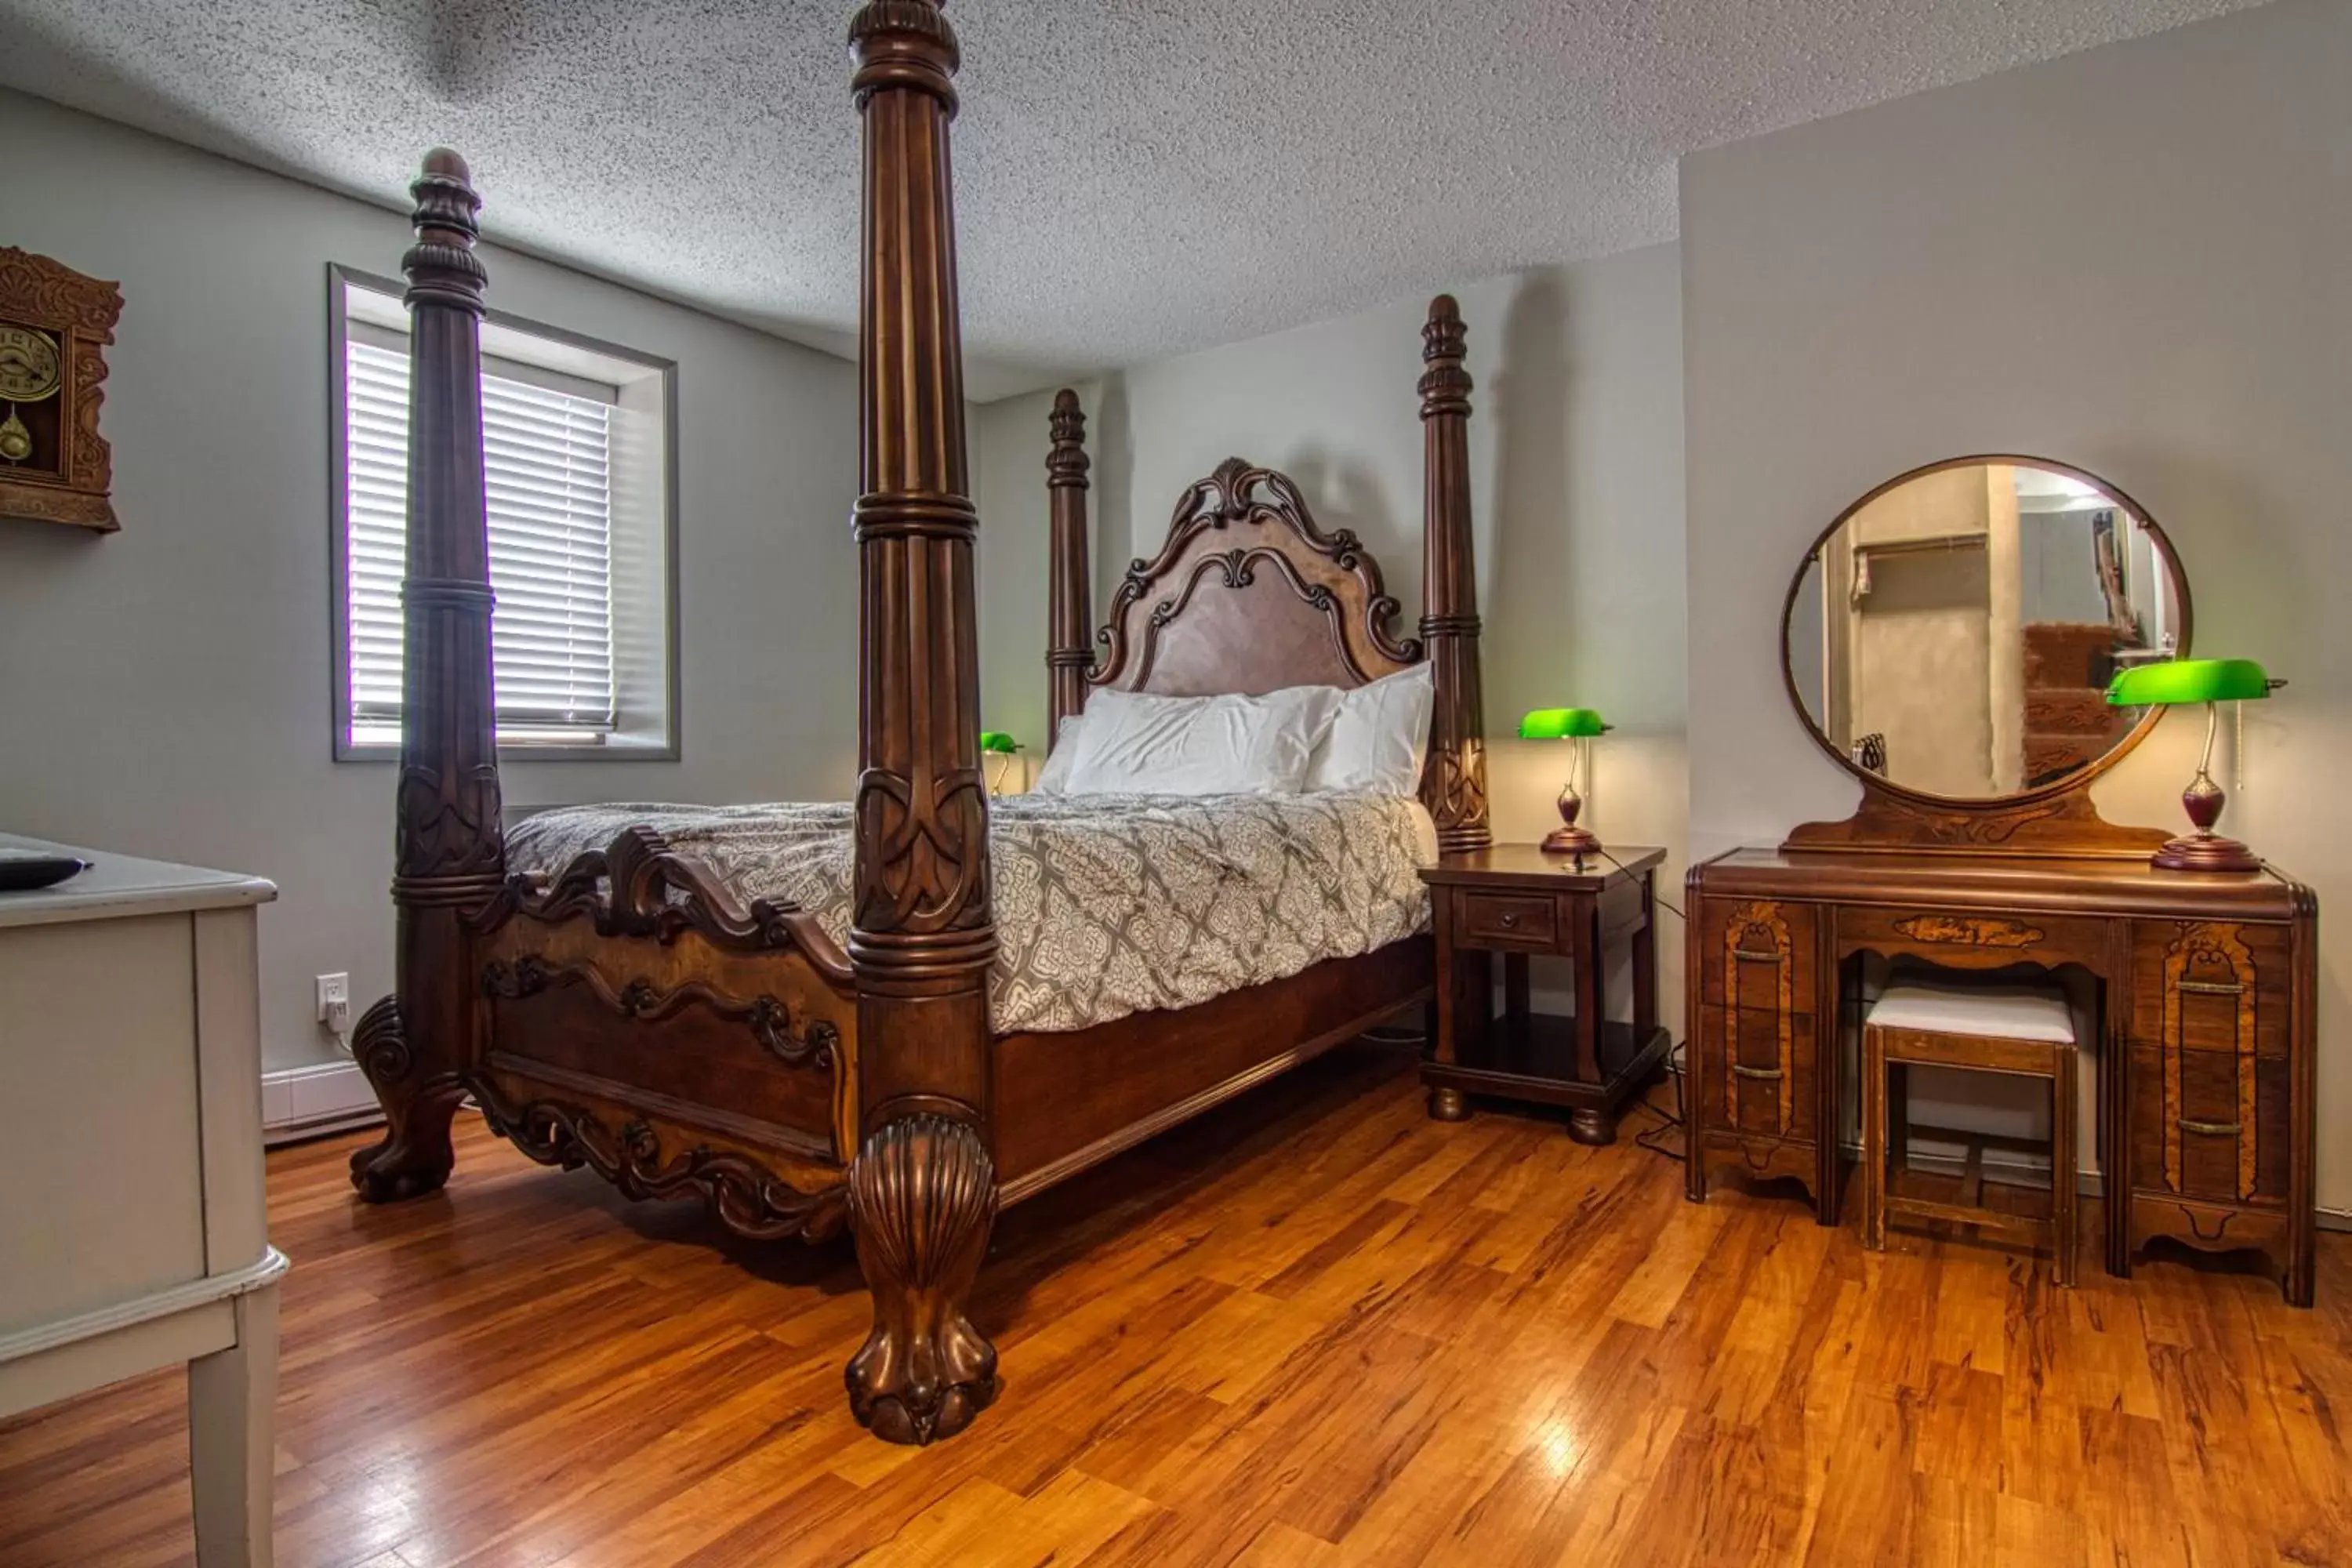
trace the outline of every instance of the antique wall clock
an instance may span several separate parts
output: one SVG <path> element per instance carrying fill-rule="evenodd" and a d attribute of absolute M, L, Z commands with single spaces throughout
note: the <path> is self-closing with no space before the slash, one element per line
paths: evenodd
<path fill-rule="evenodd" d="M 110 532 L 119 526 L 110 503 L 110 449 L 97 427 L 107 367 L 103 350 L 111 343 L 122 300 L 116 284 L 83 275 L 50 258 L 0 247 L 0 516 L 52 521 Z"/>

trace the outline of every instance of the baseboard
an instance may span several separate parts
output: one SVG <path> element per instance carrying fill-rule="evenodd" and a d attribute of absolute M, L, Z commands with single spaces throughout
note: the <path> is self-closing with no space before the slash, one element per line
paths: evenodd
<path fill-rule="evenodd" d="M 357 1064 L 348 1060 L 264 1073 L 263 1089 L 265 1143 L 270 1145 L 381 1122 L 382 1113 L 373 1091 Z"/>

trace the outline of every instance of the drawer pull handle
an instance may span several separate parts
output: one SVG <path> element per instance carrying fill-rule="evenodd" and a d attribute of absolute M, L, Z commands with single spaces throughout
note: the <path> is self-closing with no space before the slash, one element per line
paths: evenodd
<path fill-rule="evenodd" d="M 1735 1063 L 1731 1065 L 1731 1071 L 1737 1076 L 1746 1079 L 1762 1080 L 1780 1080 L 1783 1075 L 1780 1069 L 1747 1066 Z"/>
<path fill-rule="evenodd" d="M 2177 988 L 2181 992 L 2200 994 L 2242 996 L 2245 988 L 2242 984 L 2231 982 L 2208 982 L 2182 979 L 2176 982 Z"/>
<path fill-rule="evenodd" d="M 1778 950 L 1759 950 L 1745 948 L 1735 948 L 1732 954 L 1738 961 L 1752 963 L 1780 963 L 1783 957 Z"/>
<path fill-rule="evenodd" d="M 1514 928 L 1518 924 L 1519 917 L 1517 912 L 1504 912 L 1499 917 L 1499 924 L 1506 929 Z"/>
<path fill-rule="evenodd" d="M 2242 1124 L 2238 1122 L 2215 1122 L 2179 1118 L 2176 1123 L 2182 1131 L 2201 1135 L 2220 1137 L 2234 1137 L 2240 1133 Z"/>

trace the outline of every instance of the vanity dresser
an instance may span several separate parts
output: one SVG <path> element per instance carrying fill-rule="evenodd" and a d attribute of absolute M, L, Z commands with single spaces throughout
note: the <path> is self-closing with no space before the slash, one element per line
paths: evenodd
<path fill-rule="evenodd" d="M 2042 458 L 1960 458 L 1891 480 L 1843 514 L 1801 563 L 1782 617 L 1789 694 L 1807 730 L 1864 787 L 1852 819 L 1799 826 L 1778 848 L 1740 848 L 1695 865 L 1688 876 L 1688 1197 L 1704 1201 L 1711 1173 L 1728 1168 L 1803 1183 L 1822 1224 L 1837 1224 L 1848 1167 L 1843 1149 L 1856 1095 L 1856 1029 L 1871 992 L 1897 966 L 2072 980 L 2089 1015 L 2080 1037 L 2097 1061 L 2095 1125 L 2108 1270 L 2124 1276 L 2148 1238 L 2167 1236 L 2200 1250 L 2256 1249 L 2269 1259 L 2290 1302 L 2309 1306 L 2314 1288 L 2315 898 L 2277 868 L 2200 872 L 2151 866 L 2168 833 L 2106 824 L 2093 808 L 2087 786 L 2142 739 L 2161 711 L 2109 709 L 2103 692 L 2116 668 L 2188 655 L 2190 602 L 2178 562 L 2159 528 L 2115 486 Z"/>

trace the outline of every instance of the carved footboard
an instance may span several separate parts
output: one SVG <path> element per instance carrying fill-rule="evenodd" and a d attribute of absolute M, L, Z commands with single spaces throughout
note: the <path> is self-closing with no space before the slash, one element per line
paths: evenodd
<path fill-rule="evenodd" d="M 544 885 L 520 877 L 478 918 L 481 1030 L 477 1059 L 463 1076 L 493 1127 L 536 1160 L 569 1167 L 587 1164 L 634 1197 L 705 1196 L 728 1227 L 748 1237 L 822 1237 L 838 1230 L 845 1216 L 843 1173 L 857 1138 L 856 1004 L 847 962 L 811 918 L 762 902 L 743 910 L 650 828 L 631 827 L 604 850 L 583 854 Z"/>

